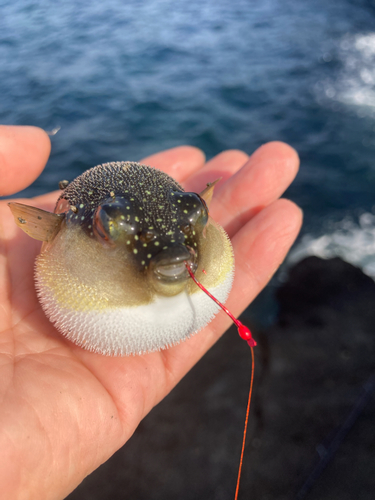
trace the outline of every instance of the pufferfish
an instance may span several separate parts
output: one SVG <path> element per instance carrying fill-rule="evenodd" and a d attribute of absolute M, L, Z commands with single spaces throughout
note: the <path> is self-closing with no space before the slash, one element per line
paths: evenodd
<path fill-rule="evenodd" d="M 65 181 L 59 186 L 63 189 L 53 213 L 18 203 L 9 203 L 16 222 L 29 236 L 44 242 L 35 265 L 35 278 L 38 297 L 46 316 L 66 338 L 84 348 L 105 355 L 125 355 L 146 353 L 170 347 L 186 339 L 206 326 L 220 309 L 192 280 L 186 266 L 194 273 L 195 277 L 221 301 L 225 301 L 230 291 L 233 279 L 234 261 L 231 243 L 223 228 L 209 217 L 208 206 L 212 197 L 213 183 L 201 193 L 186 192 L 174 179 L 159 170 L 134 162 L 112 162 L 96 166 L 83 173 L 70 183 Z"/>

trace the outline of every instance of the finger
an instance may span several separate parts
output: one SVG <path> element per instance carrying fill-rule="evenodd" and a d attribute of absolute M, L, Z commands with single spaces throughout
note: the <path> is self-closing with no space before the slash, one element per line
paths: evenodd
<path fill-rule="evenodd" d="M 41 129 L 36 127 L 16 126 L 8 126 L 2 125 L 0 128 L 0 196 L 8 195 L 24 189 L 35 180 L 43 169 L 48 159 L 50 152 L 50 141 L 48 135 Z"/>
<path fill-rule="evenodd" d="M 205 155 L 200 149 L 190 146 L 180 146 L 178 147 L 149 156 L 140 161 L 142 163 L 151 166 L 163 171 L 174 178 L 178 182 L 182 182 L 191 175 L 202 168 L 205 163 Z"/>
<path fill-rule="evenodd" d="M 228 302 L 236 315 L 241 313 L 266 285 L 284 260 L 291 246 L 294 242 L 301 228 L 303 217 L 301 209 L 292 202 L 285 199 L 281 199 L 274 202 L 259 213 L 243 228 L 236 234 L 232 241 L 235 252 L 236 266 L 236 273 L 233 286 L 234 293 Z"/>
<path fill-rule="evenodd" d="M 54 211 L 55 206 L 58 199 L 61 194 L 61 191 L 55 191 L 42 195 L 32 198 L 32 202 L 30 203 L 31 200 L 18 201 L 21 203 L 29 204 L 48 211 Z"/>
<path fill-rule="evenodd" d="M 297 173 L 299 165 L 299 157 L 293 148 L 281 142 L 272 142 L 261 147 L 254 153 L 243 167 L 223 185 L 219 186 L 215 192 L 210 211 L 211 215 L 224 226 L 230 236 L 234 235 L 252 217 L 262 209 L 280 197 L 292 181 Z"/>
<path fill-rule="evenodd" d="M 221 178 L 220 182 L 215 185 L 215 190 L 229 178 L 244 166 L 249 157 L 245 152 L 238 150 L 228 150 L 219 154 L 209 161 L 198 171 L 193 174 L 185 181 L 184 186 L 187 191 L 200 192 L 205 188 L 207 184 Z"/>

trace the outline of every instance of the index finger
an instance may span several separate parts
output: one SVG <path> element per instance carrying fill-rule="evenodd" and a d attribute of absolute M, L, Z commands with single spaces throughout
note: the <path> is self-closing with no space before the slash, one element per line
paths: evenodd
<path fill-rule="evenodd" d="M 205 163 L 205 155 L 200 149 L 190 146 L 180 146 L 149 156 L 140 161 L 140 162 L 158 169 L 168 174 L 180 183 L 202 168 Z"/>
<path fill-rule="evenodd" d="M 285 143 L 277 142 L 272 142 L 262 146 L 255 151 L 243 167 L 215 190 L 214 197 L 210 209 L 213 218 L 221 223 L 230 236 L 234 234 L 262 209 L 272 203 L 282 195 L 294 178 L 297 173 L 299 165 L 299 159 L 296 151 Z"/>

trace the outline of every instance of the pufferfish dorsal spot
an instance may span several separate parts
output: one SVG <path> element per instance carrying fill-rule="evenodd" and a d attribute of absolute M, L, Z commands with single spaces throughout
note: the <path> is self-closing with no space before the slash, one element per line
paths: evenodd
<path fill-rule="evenodd" d="M 191 268 L 199 280 L 221 301 L 225 301 L 231 288 L 234 264 L 232 247 L 224 230 L 210 218 L 207 206 L 212 196 L 213 184 L 209 185 L 200 195 L 187 192 L 172 178 L 159 170 L 133 162 L 112 162 L 95 167 L 85 172 L 67 185 L 60 196 L 50 220 L 60 221 L 53 237 L 43 238 L 44 244 L 36 262 L 36 286 L 40 302 L 47 316 L 68 339 L 89 350 L 108 355 L 142 354 L 175 345 L 201 329 L 212 319 L 219 309 L 191 280 L 185 264 Z"/>
<path fill-rule="evenodd" d="M 64 217 L 63 215 L 56 214 L 34 207 L 15 202 L 11 202 L 7 204 L 10 207 L 16 223 L 24 232 L 33 238 L 42 241 L 47 242 L 51 240 L 59 230 Z"/>

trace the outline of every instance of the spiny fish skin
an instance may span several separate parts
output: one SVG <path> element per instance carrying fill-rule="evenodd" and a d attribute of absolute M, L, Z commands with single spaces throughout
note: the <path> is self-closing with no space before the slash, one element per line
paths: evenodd
<path fill-rule="evenodd" d="M 44 242 L 36 263 L 36 288 L 40 302 L 48 318 L 65 337 L 86 349 L 106 355 L 141 354 L 170 347 L 186 339 L 204 327 L 220 309 L 191 280 L 185 266 L 186 261 L 200 282 L 222 302 L 226 300 L 233 280 L 234 264 L 232 247 L 224 230 L 209 217 L 205 197 L 208 188 L 200 194 L 186 193 L 174 179 L 159 170 L 133 162 L 113 162 L 97 166 L 85 172 L 69 184 L 65 181 L 61 183 L 62 192 L 53 213 L 15 203 L 9 203 L 16 223 L 29 235 Z"/>

